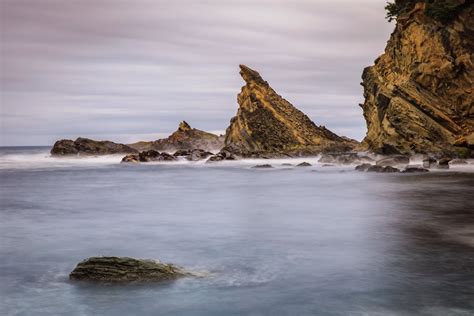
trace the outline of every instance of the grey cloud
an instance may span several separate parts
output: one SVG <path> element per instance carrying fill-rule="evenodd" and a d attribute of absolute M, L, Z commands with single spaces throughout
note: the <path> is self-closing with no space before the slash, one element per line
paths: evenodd
<path fill-rule="evenodd" d="M 61 0 L 4 0 L 0 2 L 1 38 L 1 145 L 51 144 L 57 138 L 84 136 L 107 138 L 117 141 L 130 141 L 170 133 L 183 118 L 200 129 L 223 131 L 236 110 L 236 95 L 243 83 L 238 73 L 238 63 L 244 63 L 258 70 L 282 96 L 307 113 L 317 124 L 324 125 L 338 133 L 359 139 L 365 134 L 365 124 L 358 105 L 362 100 L 362 90 L 359 84 L 362 70 L 380 54 L 393 27 L 384 20 L 384 3 L 377 0 L 328 0 L 320 1 L 240 0 L 189 1 L 139 0 L 132 1 L 92 0 L 67 1 Z"/>

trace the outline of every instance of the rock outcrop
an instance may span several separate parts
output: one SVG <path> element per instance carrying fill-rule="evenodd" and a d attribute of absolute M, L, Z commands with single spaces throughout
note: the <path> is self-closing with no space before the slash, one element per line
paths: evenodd
<path fill-rule="evenodd" d="M 172 152 L 178 150 L 190 150 L 201 149 L 207 151 L 219 151 L 224 145 L 224 136 L 220 136 L 189 127 L 189 124 L 184 121 L 179 124 L 178 129 L 167 138 L 154 141 L 143 141 L 131 144 L 121 144 L 108 141 L 100 141 L 84 138 L 77 138 L 75 141 L 71 140 L 60 140 L 56 142 L 51 150 L 51 154 L 55 156 L 76 155 L 99 155 L 122 154 L 133 154 L 149 150 Z"/>
<path fill-rule="evenodd" d="M 186 122 L 182 121 L 179 125 L 178 129 L 169 136 L 170 137 L 149 142 L 141 142 L 130 144 L 130 146 L 140 151 L 147 150 L 154 150 L 172 152 L 178 150 L 182 150 L 203 149 L 207 151 L 218 151 L 224 146 L 224 137 L 193 128 Z"/>
<path fill-rule="evenodd" d="M 83 281 L 105 283 L 119 283 L 142 282 L 154 282 L 175 279 L 183 276 L 190 275 L 184 269 L 170 264 L 166 264 L 155 260 L 141 259 L 137 259 L 126 257 L 92 257 L 79 263 L 69 275 L 71 281 Z"/>
<path fill-rule="evenodd" d="M 135 164 L 140 162 L 140 159 L 138 154 L 129 154 L 122 158 L 121 162 L 124 163 L 135 163 Z"/>
<path fill-rule="evenodd" d="M 231 119 L 230 125 L 227 129 L 225 139 L 225 150 L 242 157 L 265 157 L 310 155 L 325 151 L 347 151 L 354 147 L 356 142 L 339 136 L 322 126 L 318 126 L 305 115 L 286 100 L 276 93 L 257 71 L 253 70 L 246 66 L 240 64 L 240 73 L 246 84 L 236 98 L 239 106 L 236 116 Z"/>
<path fill-rule="evenodd" d="M 386 46 L 385 53 L 375 60 L 375 64 L 365 69 L 362 75 L 365 101 L 362 107 L 368 130 L 361 149 L 368 149 L 383 154 L 435 153 L 464 156 L 470 155 L 470 149 L 474 149 L 474 32 L 474 2 L 459 0 L 452 17 L 446 20 L 435 19 L 429 14 L 437 4 L 431 4 L 430 11 L 425 10 L 426 3 L 411 1 L 410 7 L 398 16 L 396 26 Z"/>
<path fill-rule="evenodd" d="M 56 142 L 50 152 L 54 156 L 66 156 L 77 155 L 82 156 L 101 155 L 120 154 L 137 153 L 137 150 L 129 146 L 122 144 L 115 143 L 110 141 L 97 141 L 85 138 L 77 138 L 75 141 L 71 140 L 60 140 Z"/>
<path fill-rule="evenodd" d="M 171 161 L 175 161 L 181 158 L 191 161 L 196 161 L 203 160 L 213 155 L 213 153 L 206 151 L 202 149 L 196 149 L 186 150 L 182 149 L 177 151 L 172 155 L 168 153 L 164 152 L 159 152 L 155 150 L 149 150 L 143 151 L 138 154 L 131 154 L 127 155 L 122 159 L 122 163 L 137 163 L 142 162 Z"/>
<path fill-rule="evenodd" d="M 155 150 L 147 150 L 149 151 L 144 151 L 139 153 L 138 156 L 140 162 L 165 161 L 173 161 L 177 159 L 176 157 L 165 152 L 159 152 Z"/>
<path fill-rule="evenodd" d="M 207 161 L 208 162 L 214 162 L 228 160 L 236 160 L 237 158 L 234 154 L 226 150 L 221 150 L 220 152 L 210 157 Z"/>
<path fill-rule="evenodd" d="M 190 161 L 196 161 L 205 159 L 213 155 L 213 153 L 202 149 L 193 149 L 189 150 L 180 150 L 176 151 L 173 155 L 175 157 L 183 157 Z"/>

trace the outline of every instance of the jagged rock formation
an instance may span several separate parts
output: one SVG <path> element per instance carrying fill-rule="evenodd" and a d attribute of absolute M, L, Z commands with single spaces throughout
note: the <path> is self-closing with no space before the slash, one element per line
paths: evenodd
<path fill-rule="evenodd" d="M 208 162 L 214 162 L 228 160 L 233 161 L 231 160 L 236 160 L 237 158 L 234 154 L 226 150 L 221 150 L 221 151 L 214 155 L 210 157 L 207 161 Z"/>
<path fill-rule="evenodd" d="M 171 152 L 177 150 L 185 150 L 202 149 L 206 151 L 218 151 L 224 146 L 224 137 L 209 133 L 190 127 L 187 122 L 183 121 L 179 125 L 178 130 L 173 133 L 167 138 L 149 142 L 145 141 L 125 145 L 108 141 L 97 141 L 85 138 L 78 138 L 74 141 L 70 140 L 60 140 L 56 142 L 51 150 L 51 154 L 55 156 L 76 155 L 99 155 L 122 154 L 132 154 L 144 151 L 155 150 Z"/>
<path fill-rule="evenodd" d="M 246 84 L 242 88 L 237 98 L 239 108 L 235 117 L 231 119 L 230 125 L 226 131 L 225 144 L 225 150 L 232 152 L 243 157 L 266 156 L 293 156 L 314 154 L 323 151 L 344 151 L 349 150 L 354 146 L 355 142 L 339 136 L 330 131 L 323 126 L 318 126 L 286 100 L 279 96 L 261 76 L 258 72 L 240 64 L 240 73 Z"/>
<path fill-rule="evenodd" d="M 183 276 L 190 275 L 181 268 L 170 264 L 166 264 L 155 260 L 141 259 L 137 259 L 126 257 L 92 257 L 79 263 L 69 275 L 70 280 L 106 283 L 152 282 L 174 279 Z"/>
<path fill-rule="evenodd" d="M 86 156 L 95 155 L 102 155 L 119 154 L 136 153 L 137 150 L 126 145 L 112 142 L 108 141 L 97 141 L 85 138 L 77 138 L 75 141 L 71 140 L 60 140 L 56 142 L 51 150 L 51 155 L 55 156 L 76 155 L 82 155 Z"/>
<path fill-rule="evenodd" d="M 374 65 L 365 69 L 362 76 L 365 100 L 362 106 L 367 124 L 368 131 L 363 143 L 363 148 L 384 154 L 400 153 L 407 154 L 416 152 L 423 153 L 445 153 L 464 156 L 469 154 L 469 148 L 474 150 L 474 99 L 473 95 L 474 79 L 473 53 L 474 49 L 474 5 L 472 1 L 459 1 L 465 3 L 458 6 L 449 20 L 436 19 L 426 14 L 425 3 L 413 1 L 412 6 L 398 16 L 396 27 L 389 40 L 384 54 L 377 58 Z"/>
<path fill-rule="evenodd" d="M 179 125 L 178 129 L 167 138 L 149 142 L 140 142 L 128 145 L 140 151 L 147 150 L 152 150 L 167 151 L 169 152 L 177 150 L 181 150 L 202 149 L 210 151 L 218 151 L 223 147 L 224 141 L 224 137 L 193 128 L 186 122 L 182 121 Z"/>

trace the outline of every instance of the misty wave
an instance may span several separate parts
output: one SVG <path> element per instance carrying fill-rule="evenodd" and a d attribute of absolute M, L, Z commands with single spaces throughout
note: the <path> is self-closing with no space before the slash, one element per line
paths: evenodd
<path fill-rule="evenodd" d="M 74 168 L 104 167 L 117 166 L 135 168 L 154 166 L 190 166 L 213 168 L 251 168 L 258 165 L 271 165 L 273 168 L 258 169 L 258 171 L 265 172 L 279 170 L 298 169 L 311 170 L 318 169 L 319 171 L 328 170 L 353 170 L 356 164 L 350 164 L 344 165 L 323 163 L 319 162 L 321 156 L 290 158 L 266 159 L 257 159 L 253 158 L 229 161 L 207 162 L 206 159 L 197 161 L 190 161 L 181 156 L 175 161 L 158 161 L 135 164 L 132 163 L 120 164 L 124 154 L 112 155 L 90 156 L 70 156 L 58 157 L 52 156 L 49 152 L 50 148 L 43 147 L 34 149 L 9 149 L 0 151 L 0 170 L 37 169 Z M 474 172 L 474 161 L 469 160 L 469 163 L 464 165 L 451 165 L 449 170 L 444 170 L 430 169 L 434 172 L 459 171 L 466 172 Z M 410 161 L 410 165 L 417 166 L 422 166 L 422 156 L 413 156 Z M 297 168 L 297 165 L 304 162 L 310 163 L 311 167 Z"/>

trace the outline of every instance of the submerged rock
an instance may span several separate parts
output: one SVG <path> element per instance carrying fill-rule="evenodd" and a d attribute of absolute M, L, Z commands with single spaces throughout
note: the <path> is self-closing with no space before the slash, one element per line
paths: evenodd
<path fill-rule="evenodd" d="M 213 155 L 213 153 L 202 149 L 191 149 L 189 150 L 179 150 L 174 153 L 173 156 L 178 157 L 184 157 L 188 160 L 192 161 L 196 161 L 201 160 Z"/>
<path fill-rule="evenodd" d="M 235 155 L 227 151 L 224 150 L 210 157 L 207 161 L 208 162 L 214 162 L 226 160 L 236 160 L 237 158 Z"/>
<path fill-rule="evenodd" d="M 409 154 L 413 152 L 422 153 L 456 152 L 461 151 L 465 153 L 474 148 L 474 84 L 474 65 L 473 61 L 474 39 L 474 1 L 395 1 L 399 5 L 409 6 L 397 18 L 397 23 L 385 49 L 385 53 L 376 59 L 373 66 L 365 68 L 362 76 L 365 101 L 362 107 L 368 130 L 362 147 L 383 154 Z M 426 7 L 428 2 L 432 6 L 440 6 L 439 11 L 448 10 L 441 5 L 453 6 L 456 2 L 459 7 L 452 12 L 452 19 L 438 20 L 427 14 Z"/>
<path fill-rule="evenodd" d="M 139 163 L 140 159 L 138 154 L 131 154 L 122 158 L 121 162 L 124 163 Z"/>
<path fill-rule="evenodd" d="M 416 166 L 408 166 L 401 172 L 406 173 L 422 173 L 429 172 L 429 170 L 425 168 Z"/>
<path fill-rule="evenodd" d="M 434 166 L 436 164 L 437 160 L 435 158 L 431 157 L 425 157 L 422 162 L 423 163 L 423 167 L 426 168 L 430 168 Z"/>
<path fill-rule="evenodd" d="M 175 265 L 162 263 L 156 260 L 142 259 L 137 259 L 126 257 L 91 257 L 79 263 L 69 275 L 70 280 L 77 281 L 84 281 L 104 283 L 119 283 L 142 282 L 154 282 L 174 279 L 185 276 L 190 274 L 183 269 Z"/>
<path fill-rule="evenodd" d="M 303 162 L 296 165 L 298 167 L 304 167 L 313 166 L 309 163 L 307 162 Z"/>
<path fill-rule="evenodd" d="M 444 157 L 446 158 L 442 158 L 438 160 L 438 166 L 436 166 L 440 169 L 449 169 L 449 163 L 452 159 L 448 157 Z"/>
<path fill-rule="evenodd" d="M 64 156 L 71 155 L 88 156 L 103 155 L 120 154 L 137 153 L 138 151 L 126 145 L 112 142 L 110 141 L 96 141 L 91 139 L 83 138 L 77 138 L 75 141 L 71 140 L 60 140 L 56 142 L 51 150 L 51 155 L 56 156 Z"/>
<path fill-rule="evenodd" d="M 401 171 L 397 168 L 390 166 L 372 165 L 371 166 L 367 168 L 367 172 L 387 173 L 394 173 L 399 172 Z"/>
<path fill-rule="evenodd" d="M 191 154 L 186 157 L 187 160 L 194 161 L 202 160 L 208 158 L 208 157 L 213 155 L 213 153 L 211 152 L 200 149 L 194 149 L 196 150 L 192 150 Z"/>
<path fill-rule="evenodd" d="M 273 168 L 273 166 L 269 164 L 262 164 L 260 165 L 256 165 L 251 168 Z"/>
<path fill-rule="evenodd" d="M 275 157 L 313 155 L 322 151 L 347 151 L 355 146 L 357 142 L 337 135 L 322 126 L 318 126 L 305 115 L 286 100 L 276 93 L 257 71 L 253 70 L 246 66 L 240 64 L 240 73 L 245 82 L 237 98 L 239 106 L 236 116 L 230 120 L 230 126 L 226 129 L 225 144 L 225 149 L 241 157 L 263 157 L 267 158 Z"/>
<path fill-rule="evenodd" d="M 363 163 L 365 164 L 361 164 L 355 167 L 355 170 L 360 171 L 366 171 L 371 167 L 374 165 L 367 163 Z"/>

